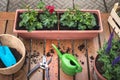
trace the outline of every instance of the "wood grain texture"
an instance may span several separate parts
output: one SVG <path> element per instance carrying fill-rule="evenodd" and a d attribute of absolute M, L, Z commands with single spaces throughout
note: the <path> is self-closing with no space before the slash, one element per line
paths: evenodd
<path fill-rule="evenodd" d="M 88 74 L 87 61 L 86 51 L 86 47 L 85 40 L 74 40 L 74 55 L 77 57 L 78 61 L 82 67 L 82 72 L 76 74 L 75 76 L 75 80 L 81 80 L 79 79 L 84 80 L 90 80 L 88 78 Z"/>
<path fill-rule="evenodd" d="M 108 40 L 110 33 L 109 25 L 108 24 L 107 20 L 109 16 L 109 14 L 107 13 L 103 13 L 102 15 L 101 13 L 103 27 L 103 31 L 100 35 L 100 39 L 101 47 L 104 43 L 104 42 Z"/>
<path fill-rule="evenodd" d="M 6 22 L 5 20 L 0 20 L 0 34 L 4 34 Z"/>
<path fill-rule="evenodd" d="M 30 67 L 30 71 L 32 69 L 38 64 L 42 61 L 43 51 L 44 51 L 43 46 L 44 48 L 43 44 L 43 40 L 32 40 L 32 51 L 31 56 Z M 34 73 L 30 75 L 30 80 L 36 80 L 34 79 L 39 80 L 43 80 L 43 71 L 40 67 L 39 69 L 34 72 Z"/>
<path fill-rule="evenodd" d="M 96 37 L 90 40 L 87 40 L 87 48 L 88 54 L 88 58 L 89 64 L 88 62 L 89 66 L 90 76 L 90 80 L 96 80 L 96 77 L 98 79 L 96 75 L 95 73 L 94 75 L 94 68 L 93 70 L 94 64 L 94 60 L 97 55 L 97 51 L 99 50 L 99 42 L 98 37 Z"/>
<path fill-rule="evenodd" d="M 72 54 L 72 45 L 71 41 L 73 40 L 60 40 L 59 47 L 61 52 L 64 53 L 68 53 Z M 73 76 L 70 76 L 66 74 L 62 71 L 61 66 L 60 67 L 60 80 L 73 80 Z M 59 64 L 61 62 L 60 60 Z"/>
<path fill-rule="evenodd" d="M 15 12 L 0 12 L 0 20 L 14 20 L 15 18 Z"/>
<path fill-rule="evenodd" d="M 22 40 L 25 46 L 26 52 L 26 57 L 25 64 L 24 64 L 26 68 L 26 70 L 25 70 L 27 74 L 28 74 L 28 73 L 30 69 L 30 60 L 31 56 L 30 58 L 31 52 L 31 42 L 30 44 L 31 40 L 29 39 L 24 39 Z M 25 79 L 28 77 L 25 75 L 26 76 Z"/>
<path fill-rule="evenodd" d="M 6 34 L 10 34 L 16 36 L 17 36 L 17 34 L 12 32 L 14 31 L 13 30 L 14 20 L 8 20 L 7 24 L 6 33 Z"/>
<path fill-rule="evenodd" d="M 49 65 L 49 75 L 50 73 L 49 77 L 50 75 L 50 80 L 58 80 L 58 74 L 59 76 L 58 69 L 58 56 L 56 52 L 52 46 L 52 44 L 56 44 L 54 45 L 58 46 L 58 44 L 57 40 L 46 40 L 46 46 L 45 53 L 47 57 L 47 62 L 51 57 L 52 55 L 52 60 L 50 64 Z M 45 75 L 45 80 L 47 80 L 46 77 Z M 45 74 L 46 74 L 46 73 L 45 72 Z"/>
<path fill-rule="evenodd" d="M 0 29 L 0 34 L 4 34 L 6 25 L 6 20 L 1 20 L 2 19 L 1 16 L 2 16 L 4 15 L 0 15 Z M 12 80 L 12 75 L 4 75 L 0 74 L 0 80 Z"/>
<path fill-rule="evenodd" d="M 56 44 L 60 49 L 63 52 L 67 52 L 72 53 L 72 51 L 77 58 L 79 62 L 82 66 L 83 67 L 83 71 L 81 73 L 77 73 L 75 76 L 75 80 L 89 80 L 88 78 L 88 74 L 90 74 L 90 79 L 93 80 L 95 79 L 92 71 L 93 67 L 93 63 L 94 59 L 90 59 L 92 58 L 90 57 L 93 56 L 93 58 L 96 56 L 96 52 L 99 48 L 99 46 L 102 46 L 104 42 L 108 40 L 110 34 L 110 30 L 113 31 L 113 29 L 109 29 L 109 26 L 107 21 L 109 14 L 107 13 L 103 13 L 101 14 L 103 26 L 104 31 L 102 32 L 104 33 L 99 34 L 99 36 L 93 39 L 89 40 L 74 40 L 74 43 L 72 43 L 72 40 L 61 40 L 60 39 L 59 44 L 57 40 L 46 40 L 46 44 L 45 53 L 46 54 L 49 52 L 53 54 L 53 60 L 52 61 L 49 66 L 50 66 L 50 79 L 53 80 L 59 80 L 60 77 L 60 80 L 74 80 L 74 78 L 73 76 L 69 76 L 64 73 L 59 65 L 58 57 L 56 52 L 53 50 L 54 54 L 52 52 L 51 48 L 52 50 L 53 48 L 51 46 L 52 43 Z M 27 79 L 26 75 L 29 69 L 29 64 L 31 70 L 35 65 L 41 61 L 41 58 L 44 53 L 44 40 L 32 40 L 32 44 L 31 42 L 28 38 L 28 40 L 21 38 L 20 38 L 23 42 L 25 45 L 27 53 L 27 58 L 26 63 L 18 72 L 13 75 L 15 76 L 9 75 L 1 75 L 0 73 L 0 80 L 13 80 L 14 77 L 14 80 L 27 80 Z M 5 32 L 6 20 L 8 20 L 7 24 L 6 33 L 8 33 L 17 36 L 16 34 L 12 33 L 12 30 L 14 21 L 14 17 L 15 13 L 10 12 L 6 13 L 7 12 L 1 12 L 0 15 L 2 14 L 4 16 L 0 16 L 0 34 L 4 33 Z M 34 79 L 38 80 L 42 80 L 45 79 L 45 80 L 47 79 L 42 77 L 44 76 L 45 77 L 45 74 L 42 69 L 38 69 L 32 76 L 31 74 L 30 80 L 34 80 Z M 86 54 L 87 53 L 88 55 L 89 67 L 90 73 L 88 73 L 87 63 Z M 40 54 L 37 57 L 33 56 L 35 54 Z M 81 49 L 79 46 L 82 45 L 84 48 Z M 30 64 L 29 62 L 29 58 L 31 58 Z M 46 58 L 49 59 L 50 57 Z M 85 43 L 86 41 L 87 45 Z M 99 43 L 100 40 L 100 45 Z M 31 53 L 31 57 L 30 55 Z M 87 48 L 87 51 L 86 50 Z"/>
<path fill-rule="evenodd" d="M 12 75 L 4 75 L 0 74 L 0 80 L 12 80 Z"/>

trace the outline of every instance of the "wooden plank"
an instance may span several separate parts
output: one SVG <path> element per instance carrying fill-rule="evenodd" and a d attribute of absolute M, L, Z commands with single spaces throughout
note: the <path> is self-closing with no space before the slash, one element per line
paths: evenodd
<path fill-rule="evenodd" d="M 24 64 L 23 66 L 19 71 L 15 73 L 13 78 L 15 79 L 13 80 L 27 80 L 27 76 L 26 76 L 28 71 L 28 67 L 27 64 Z"/>
<path fill-rule="evenodd" d="M 76 80 L 81 80 L 79 79 L 84 80 L 90 80 L 88 78 L 88 74 L 87 61 L 86 51 L 86 47 L 85 40 L 74 40 L 74 54 L 77 58 L 79 62 L 82 67 L 82 72 L 76 74 L 75 79 Z"/>
<path fill-rule="evenodd" d="M 115 31 L 118 36 L 120 37 L 120 30 L 116 23 L 114 21 L 112 17 L 110 16 L 109 15 L 108 21 L 111 26 Z"/>
<path fill-rule="evenodd" d="M 22 39 L 23 44 L 25 45 L 26 53 L 26 58 L 25 62 L 26 60 L 25 64 L 27 67 L 26 73 L 27 71 L 27 74 L 30 69 L 30 64 L 31 52 L 32 44 L 31 46 L 32 42 L 31 44 L 31 39 Z M 27 77 L 27 76 L 26 75 L 26 77 Z"/>
<path fill-rule="evenodd" d="M 107 20 L 109 16 L 109 14 L 107 13 L 103 13 L 101 14 L 103 26 L 103 31 L 100 35 L 100 37 L 101 47 L 104 43 L 104 42 L 108 40 L 110 33 L 109 25 L 108 24 Z"/>
<path fill-rule="evenodd" d="M 30 68 L 30 70 L 34 68 L 36 65 L 42 61 L 42 58 L 44 50 L 44 44 L 43 46 L 44 41 L 42 40 L 32 40 L 32 49 L 31 58 L 30 65 L 31 63 Z M 34 72 L 34 73 L 30 75 L 30 80 L 33 80 L 38 79 L 43 80 L 43 71 L 40 67 L 39 69 Z"/>
<path fill-rule="evenodd" d="M 72 40 L 60 40 L 59 47 L 61 52 L 64 53 L 71 53 L 72 55 Z M 73 80 L 73 76 L 70 76 L 66 74 L 62 71 L 61 66 L 60 68 L 60 80 Z M 59 63 L 60 63 L 60 62 L 59 61 Z"/>
<path fill-rule="evenodd" d="M 57 40 L 46 40 L 46 46 L 45 53 L 47 57 L 47 61 L 50 59 L 50 55 L 54 55 L 52 56 L 52 60 L 50 64 L 49 65 L 49 70 L 50 80 L 58 80 L 58 74 L 59 76 L 58 69 L 58 56 L 56 52 L 52 46 L 51 45 L 51 44 L 55 44 L 57 46 L 58 43 Z M 45 75 L 45 80 L 47 80 L 46 77 Z"/>
<path fill-rule="evenodd" d="M 116 12 L 117 11 L 113 8 L 110 14 L 111 16 L 120 27 L 120 22 L 119 24 L 120 18 Z"/>
<path fill-rule="evenodd" d="M 12 80 L 12 75 L 4 75 L 0 74 L 0 80 Z"/>
<path fill-rule="evenodd" d="M 0 34 L 3 34 L 5 30 L 6 21 L 4 20 L 0 20 Z"/>
<path fill-rule="evenodd" d="M 13 33 L 13 30 L 14 20 L 8 20 L 6 31 L 6 34 L 11 34 L 15 36 L 17 36 L 17 34 Z"/>
<path fill-rule="evenodd" d="M 0 12 L 0 20 L 14 20 L 15 18 L 15 12 Z"/>
<path fill-rule="evenodd" d="M 119 27 L 120 25 L 119 20 L 120 22 L 120 17 L 118 16 L 117 11 L 118 10 L 120 9 L 119 3 L 117 3 L 119 2 L 115 3 L 113 8 L 108 19 L 108 21 L 111 26 L 114 30 L 118 36 L 114 35 L 118 38 L 119 37 L 120 39 L 120 28 Z"/>
<path fill-rule="evenodd" d="M 4 34 L 5 30 L 6 22 L 6 20 L 1 20 L 0 21 L 0 34 Z M 0 80 L 12 80 L 12 75 L 4 75 L 0 74 Z M 0 17 L 1 16 L 3 15 L 0 15 Z M 0 18 L 1 19 L 1 17 Z"/>
<path fill-rule="evenodd" d="M 88 56 L 89 66 L 90 76 L 90 80 L 96 80 L 96 77 L 98 79 L 96 76 L 96 74 L 94 74 L 94 68 L 93 70 L 94 64 L 94 60 L 97 54 L 98 48 L 99 50 L 99 44 L 100 46 L 99 42 L 98 37 L 95 37 L 95 38 L 88 40 L 87 41 L 87 46 Z"/>

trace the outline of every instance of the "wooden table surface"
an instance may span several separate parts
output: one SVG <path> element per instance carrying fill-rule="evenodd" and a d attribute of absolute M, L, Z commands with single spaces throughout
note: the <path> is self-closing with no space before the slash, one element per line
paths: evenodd
<path fill-rule="evenodd" d="M 52 61 L 49 66 L 50 68 L 50 80 L 98 80 L 95 78 L 97 78 L 95 74 L 94 73 L 93 64 L 94 58 L 97 54 L 97 50 L 103 45 L 104 41 L 108 40 L 110 34 L 112 30 L 109 26 L 107 22 L 107 21 L 109 14 L 107 13 L 101 13 L 102 20 L 103 26 L 104 31 L 96 37 L 92 39 L 88 40 L 42 40 L 28 39 L 24 39 L 20 37 L 13 33 L 12 28 L 13 28 L 15 12 L 0 12 L 0 34 L 11 34 L 20 38 L 23 42 L 26 48 L 26 54 L 27 52 L 26 59 L 26 60 L 23 66 L 17 73 L 10 75 L 4 75 L 0 74 L 0 80 L 27 80 L 26 74 L 38 63 L 41 61 L 41 56 L 42 58 L 43 54 L 50 55 L 48 54 L 53 54 L 53 58 Z M 80 73 L 78 73 L 74 76 L 69 76 L 63 73 L 63 72 L 60 67 L 60 61 L 58 57 L 56 52 L 53 49 L 51 45 L 53 43 L 60 47 L 60 50 L 64 52 L 68 52 L 76 56 L 79 62 L 83 68 L 83 71 Z M 28 80 L 47 80 L 45 77 L 45 71 L 41 69 L 39 69 L 34 73 L 32 74 Z M 47 56 L 47 60 L 48 59 L 51 57 Z"/>

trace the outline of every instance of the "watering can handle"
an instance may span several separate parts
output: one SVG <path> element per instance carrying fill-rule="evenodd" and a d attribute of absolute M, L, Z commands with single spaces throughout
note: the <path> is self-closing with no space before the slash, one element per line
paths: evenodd
<path fill-rule="evenodd" d="M 77 68 L 76 72 L 82 72 L 82 68 L 78 62 L 74 59 L 72 57 L 68 56 L 68 58 L 74 62 L 76 64 Z"/>

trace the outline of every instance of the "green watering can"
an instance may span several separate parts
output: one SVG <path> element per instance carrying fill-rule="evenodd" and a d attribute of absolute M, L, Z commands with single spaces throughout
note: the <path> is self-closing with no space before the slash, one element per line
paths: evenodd
<path fill-rule="evenodd" d="M 57 51 L 59 58 L 60 56 L 61 62 L 61 67 L 64 73 L 65 73 L 72 76 L 79 72 L 82 72 L 82 68 L 75 57 L 69 53 L 66 53 L 62 55 L 60 51 L 58 49 L 54 44 L 52 44 L 53 48 Z"/>

